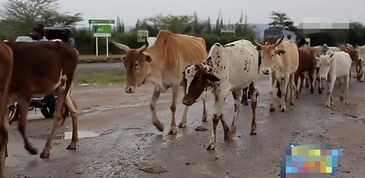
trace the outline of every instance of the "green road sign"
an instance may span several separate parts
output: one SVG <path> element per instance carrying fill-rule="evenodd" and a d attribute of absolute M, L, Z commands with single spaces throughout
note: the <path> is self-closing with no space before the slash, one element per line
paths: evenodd
<path fill-rule="evenodd" d="M 112 26 L 110 25 L 93 25 L 92 28 L 95 37 L 110 37 L 112 32 Z"/>
<path fill-rule="evenodd" d="M 89 22 L 89 24 L 115 24 L 115 20 L 107 19 L 90 19 Z"/>

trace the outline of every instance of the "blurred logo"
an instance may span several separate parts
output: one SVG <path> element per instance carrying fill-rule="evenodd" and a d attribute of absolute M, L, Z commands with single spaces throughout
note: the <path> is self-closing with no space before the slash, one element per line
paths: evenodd
<path fill-rule="evenodd" d="M 283 178 L 297 177 L 302 175 L 307 177 L 309 173 L 311 176 L 324 174 L 335 175 L 338 164 L 339 156 L 343 156 L 343 149 L 336 149 L 330 145 L 305 145 L 290 143 L 287 148 L 281 167 L 280 176 Z"/>

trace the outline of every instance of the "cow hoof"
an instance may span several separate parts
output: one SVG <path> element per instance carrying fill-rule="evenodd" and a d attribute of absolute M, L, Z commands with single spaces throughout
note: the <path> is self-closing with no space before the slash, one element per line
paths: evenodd
<path fill-rule="evenodd" d="M 169 132 L 170 135 L 176 135 L 177 133 L 177 132 L 176 128 L 171 128 Z"/>
<path fill-rule="evenodd" d="M 71 144 L 65 149 L 70 150 L 76 150 L 77 149 L 77 145 L 75 144 Z"/>
<path fill-rule="evenodd" d="M 290 105 L 293 106 L 294 106 L 294 102 L 290 102 Z"/>
<path fill-rule="evenodd" d="M 310 90 L 311 94 L 314 94 L 314 88 L 311 88 Z"/>
<path fill-rule="evenodd" d="M 205 149 L 208 150 L 215 150 L 215 145 L 213 144 L 209 144 L 207 148 Z"/>
<path fill-rule="evenodd" d="M 270 112 L 275 112 L 275 108 L 270 108 Z"/>
<path fill-rule="evenodd" d="M 152 124 L 161 132 L 165 131 L 164 130 L 164 127 L 162 123 L 158 121 L 157 122 Z"/>
<path fill-rule="evenodd" d="M 321 94 L 324 92 L 322 90 L 318 90 L 318 93 Z"/>
<path fill-rule="evenodd" d="M 202 122 L 208 122 L 207 117 L 208 116 L 203 116 L 202 118 Z"/>
<path fill-rule="evenodd" d="M 250 134 L 251 135 L 257 135 L 257 131 L 256 130 L 252 130 Z"/>
<path fill-rule="evenodd" d="M 348 105 L 350 103 L 347 101 L 343 104 Z"/>
<path fill-rule="evenodd" d="M 330 104 L 326 104 L 326 107 L 330 108 L 332 106 Z"/>
<path fill-rule="evenodd" d="M 50 154 L 49 152 L 43 152 L 40 154 L 40 158 L 49 158 Z"/>
<path fill-rule="evenodd" d="M 286 108 L 285 107 L 281 107 L 281 112 L 285 112 L 286 110 Z"/>
<path fill-rule="evenodd" d="M 36 151 L 38 150 L 34 148 L 30 145 L 26 145 L 25 147 L 28 152 L 32 155 L 36 155 L 38 151 Z"/>
<path fill-rule="evenodd" d="M 181 128 L 186 128 L 186 123 L 183 123 L 181 122 L 178 127 Z M 206 120 L 205 122 L 207 122 Z M 204 123 L 204 120 L 203 121 Z"/>

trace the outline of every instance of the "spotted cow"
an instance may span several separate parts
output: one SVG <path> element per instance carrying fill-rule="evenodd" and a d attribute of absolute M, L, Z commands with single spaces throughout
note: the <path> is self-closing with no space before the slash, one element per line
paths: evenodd
<path fill-rule="evenodd" d="M 258 91 L 257 92 L 256 83 L 258 79 L 258 53 L 255 46 L 251 44 L 251 42 L 244 40 L 238 41 L 223 45 L 216 43 L 211 47 L 208 57 L 204 62 L 198 65 L 192 65 L 187 68 L 184 73 L 184 80 L 189 89 L 182 102 L 189 107 L 200 97 L 204 91 L 212 91 L 215 98 L 215 111 L 213 117 L 213 128 L 211 138 L 207 149 L 211 150 L 215 149 L 216 139 L 216 129 L 220 120 L 224 130 L 224 137 L 226 141 L 230 139 L 236 134 L 236 125 L 239 114 L 240 102 L 242 93 L 242 89 L 250 87 L 252 103 L 252 112 L 253 114 L 251 126 L 251 135 L 256 135 L 256 111 Z M 223 109 L 228 92 L 232 92 L 234 100 L 234 116 L 231 127 L 230 129 L 226 123 L 223 116 Z"/>

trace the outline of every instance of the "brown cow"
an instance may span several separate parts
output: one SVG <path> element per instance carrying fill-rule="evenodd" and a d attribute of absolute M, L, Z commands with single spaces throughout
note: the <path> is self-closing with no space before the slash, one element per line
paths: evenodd
<path fill-rule="evenodd" d="M 172 89 L 172 102 L 170 108 L 172 114 L 170 134 L 176 134 L 177 132 L 175 118 L 176 104 L 179 91 L 179 87 L 183 77 L 182 73 L 188 65 L 201 63 L 206 58 L 207 54 L 204 39 L 196 37 L 180 34 L 175 34 L 165 30 L 161 30 L 158 34 L 155 42 L 151 47 L 145 46 L 139 49 L 130 49 L 128 46 L 114 42 L 113 44 L 125 51 L 126 51 L 127 55 L 121 58 L 126 69 L 126 86 L 125 91 L 128 93 L 133 93 L 137 87 L 147 82 L 154 84 L 154 91 L 150 107 L 152 114 L 152 122 L 159 131 L 163 131 L 163 124 L 158 120 L 156 112 L 156 104 L 160 96 L 160 93 L 171 87 Z M 186 106 L 179 127 L 182 128 L 186 127 L 186 115 L 188 110 L 188 106 Z"/>
<path fill-rule="evenodd" d="M 73 100 L 70 95 L 67 95 L 73 80 L 74 74 L 78 61 L 78 51 L 62 42 L 38 42 L 30 43 L 19 42 L 15 43 L 5 43 L 13 50 L 13 58 L 14 62 L 13 71 L 9 93 L 9 104 L 17 101 L 19 105 L 20 119 L 18 123 L 18 129 L 23 137 L 26 150 L 31 154 L 37 154 L 37 150 L 30 144 L 26 136 L 26 121 L 30 99 L 33 95 L 40 95 L 53 94 L 57 95 L 55 118 L 54 119 L 53 127 L 42 152 L 40 156 L 42 158 L 48 158 L 50 153 L 52 139 L 54 136 L 56 131 L 64 122 L 66 114 L 62 115 L 61 111 L 64 106 L 71 114 L 73 127 L 72 141 L 67 149 L 72 150 L 76 149 L 78 140 L 77 127 L 77 114 L 75 102 Z"/>
<path fill-rule="evenodd" d="M 13 65 L 12 52 L 10 48 L 6 45 L 4 43 L 0 43 L 0 178 L 3 178 L 5 173 L 4 174 L 5 162 L 6 152 L 6 148 L 8 137 L 8 131 L 9 125 L 7 108 L 6 107 L 7 103 L 6 102 L 8 98 L 8 94 L 11 76 L 13 67 L 11 66 Z"/>
<path fill-rule="evenodd" d="M 307 47 L 300 47 L 299 49 L 298 47 L 299 57 L 299 66 L 295 74 L 295 81 L 297 86 L 297 90 L 296 92 L 298 98 L 298 96 L 301 91 L 305 77 L 305 73 L 307 73 L 309 78 L 310 90 L 313 95 L 314 91 L 314 73 L 316 66 L 316 60 L 314 52 L 311 48 Z M 299 83 L 299 81 L 300 82 L 300 86 Z M 299 80 L 300 77 L 300 81 Z"/>
<path fill-rule="evenodd" d="M 348 44 L 341 44 L 343 45 L 339 45 L 340 50 L 345 52 L 349 54 L 351 58 L 352 62 L 355 66 L 355 68 L 357 68 L 358 62 L 357 63 L 358 59 L 358 51 L 352 46 L 354 45 Z M 359 75 L 361 75 L 357 72 L 359 71 L 356 71 L 358 76 Z M 350 75 L 351 77 L 351 73 L 350 71 Z"/>

